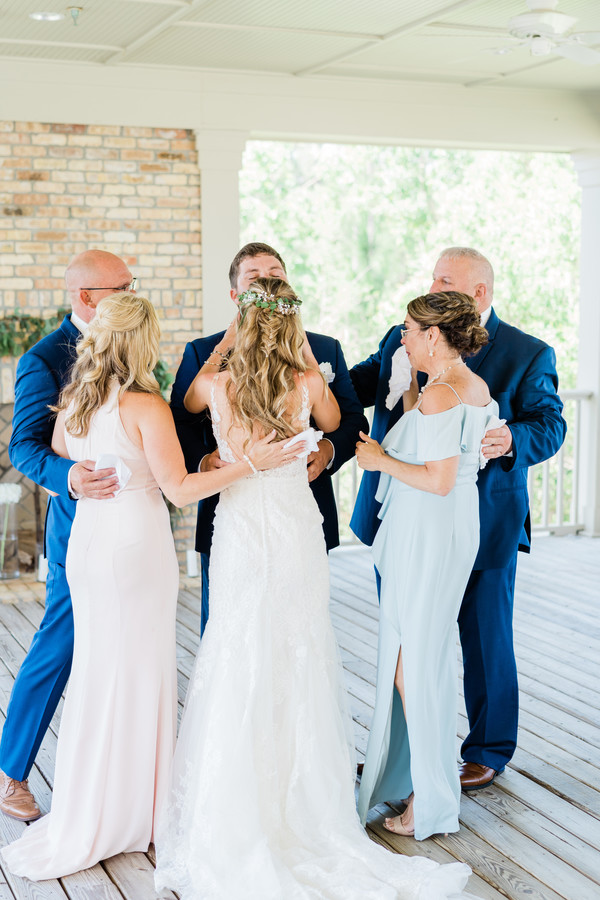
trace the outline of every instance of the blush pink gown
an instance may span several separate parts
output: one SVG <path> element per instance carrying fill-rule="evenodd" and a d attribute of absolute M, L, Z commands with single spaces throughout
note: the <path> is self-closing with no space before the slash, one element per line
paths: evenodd
<path fill-rule="evenodd" d="M 166 794 L 175 740 L 176 714 L 175 618 L 178 586 L 178 568 L 167 508 L 142 451 L 129 440 L 119 417 L 118 392 L 116 384 L 106 404 L 94 416 L 86 438 L 65 437 L 71 459 L 96 459 L 103 453 L 117 454 L 133 473 L 128 484 L 114 500 L 79 500 L 67 553 L 67 576 L 71 590 L 75 629 L 74 659 L 59 732 L 51 813 L 28 827 L 20 838 L 1 852 L 11 872 L 37 881 L 68 875 L 121 852 L 146 851 L 153 838 L 155 812 Z"/>

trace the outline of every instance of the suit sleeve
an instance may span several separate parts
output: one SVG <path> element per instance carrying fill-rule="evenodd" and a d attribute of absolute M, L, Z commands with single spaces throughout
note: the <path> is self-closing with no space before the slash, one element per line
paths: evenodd
<path fill-rule="evenodd" d="M 359 430 L 368 433 L 369 426 L 353 386 L 340 343 L 336 339 L 335 344 L 336 353 L 335 358 L 335 376 L 330 387 L 340 407 L 341 419 L 340 425 L 336 431 L 326 435 L 333 445 L 335 451 L 331 474 L 335 473 L 342 465 L 354 456 L 356 443 L 359 438 Z"/>
<path fill-rule="evenodd" d="M 566 435 L 566 423 L 562 415 L 563 404 L 557 393 L 558 385 L 555 354 L 551 347 L 544 346 L 533 359 L 519 385 L 515 400 L 515 412 L 514 419 L 508 423 L 513 439 L 513 457 L 502 457 L 502 467 L 507 471 L 513 469 L 530 467 L 550 458 L 560 449 Z"/>
<path fill-rule="evenodd" d="M 60 386 L 57 375 L 43 358 L 31 352 L 22 357 L 17 368 L 12 434 L 9 445 L 9 457 L 14 467 L 34 482 L 62 496 L 68 496 L 68 473 L 74 463 L 59 456 L 52 451 L 51 444 L 55 418 L 48 407 L 57 403 L 60 392 Z"/>
<path fill-rule="evenodd" d="M 362 362 L 355 365 L 350 371 L 350 376 L 357 396 L 364 409 L 375 405 L 383 352 L 386 342 L 396 326 L 393 326 L 386 334 L 380 343 L 377 351 Z"/>
<path fill-rule="evenodd" d="M 182 361 L 177 372 L 172 389 L 170 404 L 178 437 L 184 454 L 185 464 L 188 472 L 197 472 L 201 459 L 216 448 L 216 442 L 213 435 L 208 413 L 193 414 L 186 411 L 183 400 L 187 391 L 204 362 L 200 360 L 193 343 L 187 343 Z"/>

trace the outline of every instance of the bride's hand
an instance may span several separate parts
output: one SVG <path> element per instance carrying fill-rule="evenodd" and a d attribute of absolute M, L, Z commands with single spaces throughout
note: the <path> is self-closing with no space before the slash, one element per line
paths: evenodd
<path fill-rule="evenodd" d="M 229 325 L 223 337 L 216 347 L 221 353 L 225 354 L 229 352 L 233 347 L 235 345 L 239 321 L 239 315 L 236 316 Z"/>
<path fill-rule="evenodd" d="M 306 449 L 306 442 L 299 442 L 290 447 L 286 447 L 288 440 L 276 440 L 276 431 L 274 430 L 256 443 L 246 452 L 254 467 L 259 470 L 265 470 L 277 467 L 293 461 Z"/>
<path fill-rule="evenodd" d="M 374 440 L 362 432 L 358 432 L 362 440 L 356 443 L 356 457 L 359 467 L 367 471 L 376 471 L 380 470 L 382 458 L 385 457 L 385 453 L 377 441 Z"/>

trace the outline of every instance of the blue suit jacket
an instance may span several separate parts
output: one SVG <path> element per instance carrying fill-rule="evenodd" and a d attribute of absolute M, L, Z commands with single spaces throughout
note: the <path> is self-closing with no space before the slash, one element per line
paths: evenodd
<path fill-rule="evenodd" d="M 17 369 L 12 434 L 9 445 L 9 456 L 14 467 L 36 483 L 57 493 L 58 497 L 50 497 L 47 509 L 45 528 L 45 554 L 50 562 L 58 563 L 64 566 L 68 541 L 77 503 L 69 497 L 67 483 L 69 470 L 74 462 L 58 456 L 50 449 L 55 418 L 48 407 L 56 403 L 62 388 L 69 379 L 70 371 L 76 356 L 76 344 L 81 334 L 67 315 L 58 329 L 34 345 L 20 360 Z"/>
<path fill-rule="evenodd" d="M 341 424 L 335 432 L 325 435 L 333 444 L 335 452 L 333 465 L 310 484 L 324 520 L 323 526 L 328 551 L 339 544 L 337 513 L 331 479 L 331 475 L 353 456 L 359 431 L 368 429 L 368 424 L 351 382 L 340 343 L 332 337 L 311 333 L 306 333 L 318 363 L 329 362 L 335 375 L 330 387 L 340 406 Z M 185 410 L 183 400 L 192 381 L 225 332 L 197 339 L 187 344 L 172 390 L 171 406 L 178 435 L 184 454 L 187 470 L 195 472 L 203 456 L 215 450 L 216 446 L 208 411 L 195 416 Z M 209 553 L 212 539 L 214 513 L 218 500 L 217 495 L 199 502 L 195 548 L 200 552 Z"/>
<path fill-rule="evenodd" d="M 530 544 L 530 527 L 527 468 L 553 456 L 562 445 L 566 432 L 566 424 L 562 416 L 562 403 L 557 394 L 558 382 L 554 350 L 542 341 L 502 322 L 493 309 L 486 325 L 490 341 L 476 355 L 466 360 L 468 366 L 486 381 L 492 397 L 499 403 L 500 417 L 506 419 L 513 437 L 513 456 L 490 460 L 478 478 L 480 509 L 480 546 L 474 569 L 500 568 L 506 566 L 519 548 L 528 552 Z M 395 326 L 384 337 L 377 352 L 351 370 L 351 377 L 362 406 L 375 405 L 372 435 L 379 442 L 403 413 L 401 399 L 390 412 L 385 407 L 391 368 L 391 357 L 401 342 L 402 326 Z M 380 505 L 374 500 L 380 473 L 364 472 L 351 523 L 352 529 L 364 543 L 371 544 L 379 524 L 377 516 Z"/>

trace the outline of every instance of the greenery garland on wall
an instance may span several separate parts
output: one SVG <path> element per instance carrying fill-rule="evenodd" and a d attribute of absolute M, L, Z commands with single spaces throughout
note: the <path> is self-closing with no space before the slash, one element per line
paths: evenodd
<path fill-rule="evenodd" d="M 17 357 L 23 354 L 42 338 L 56 329 L 69 310 L 65 309 L 60 309 L 53 315 L 47 318 L 26 314 L 12 314 L 0 318 L 0 356 L 6 356 Z"/>
<path fill-rule="evenodd" d="M 59 309 L 55 314 L 45 318 L 28 314 L 13 314 L 0 318 L 0 357 L 18 357 L 22 355 L 41 339 L 58 328 L 64 317 L 69 313 L 69 309 Z M 171 384 L 174 379 L 163 360 L 159 360 L 154 370 L 154 374 L 158 382 L 162 395 L 166 395 Z"/>

